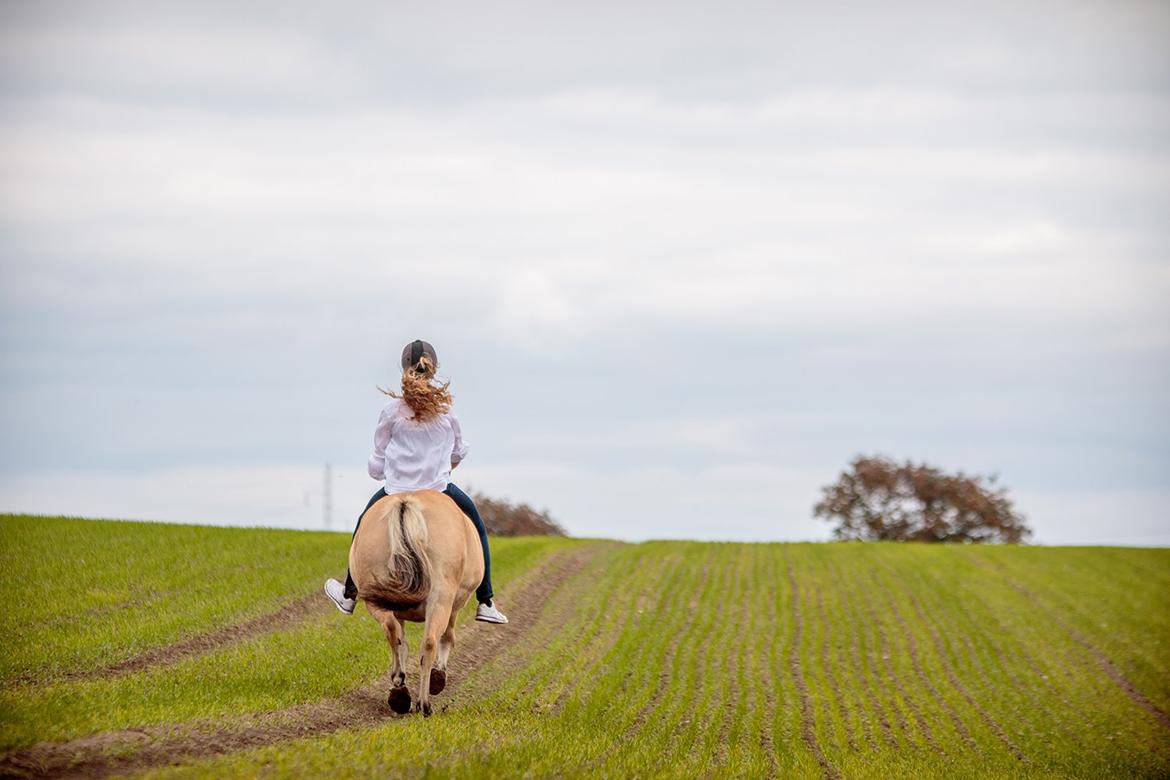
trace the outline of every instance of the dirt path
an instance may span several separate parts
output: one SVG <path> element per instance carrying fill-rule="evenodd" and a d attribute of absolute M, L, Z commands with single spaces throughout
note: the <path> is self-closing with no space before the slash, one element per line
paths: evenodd
<path fill-rule="evenodd" d="M 194 636 L 169 645 L 149 650 L 141 654 L 102 668 L 68 675 L 66 679 L 105 679 L 134 673 L 158 666 L 171 665 L 195 656 L 202 655 L 228 645 L 240 642 L 252 637 L 279 630 L 286 630 L 315 615 L 326 615 L 331 607 L 318 591 L 289 603 L 274 611 L 240 623 L 228 626 L 218 630 Z"/>
<path fill-rule="evenodd" d="M 102 777 L 152 767 L 202 759 L 288 740 L 323 735 L 342 729 L 371 725 L 395 718 L 385 705 L 386 679 L 382 679 L 337 698 L 265 713 L 103 733 L 65 742 L 40 743 L 29 748 L 12 751 L 0 757 L 0 776 L 31 777 Z M 474 666 L 485 663 L 525 636 L 540 617 L 543 606 L 557 588 L 585 566 L 603 547 L 599 545 L 580 545 L 556 554 L 534 569 L 520 589 L 509 597 L 510 624 L 486 627 L 474 622 L 461 628 L 458 649 L 451 657 L 449 681 L 453 689 Z"/>

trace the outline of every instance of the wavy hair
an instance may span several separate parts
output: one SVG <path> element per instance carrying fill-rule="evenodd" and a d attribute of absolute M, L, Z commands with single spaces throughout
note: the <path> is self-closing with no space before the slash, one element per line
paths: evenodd
<path fill-rule="evenodd" d="M 417 363 L 404 370 L 401 381 L 401 394 L 378 387 L 379 390 L 390 397 L 403 400 L 412 410 L 417 421 L 424 422 L 434 419 L 449 411 L 454 400 L 448 389 L 449 382 L 438 383 L 435 379 L 436 366 L 430 358 L 424 355 Z"/>

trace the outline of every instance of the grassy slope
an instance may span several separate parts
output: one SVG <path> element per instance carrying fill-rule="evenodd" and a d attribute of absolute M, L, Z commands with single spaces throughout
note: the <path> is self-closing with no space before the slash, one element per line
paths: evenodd
<path fill-rule="evenodd" d="M 343 573 L 348 540 L 340 534 L 256 529 L 233 529 L 8 516 L 0 519 L 0 588 L 9 607 L 0 626 L 3 645 L 0 750 L 48 739 L 68 739 L 99 731 L 233 713 L 277 709 L 341 693 L 378 674 L 386 667 L 386 647 L 369 615 L 349 621 L 331 609 L 302 623 L 175 664 L 113 679 L 70 680 L 63 677 L 71 670 L 92 670 L 152 648 L 261 614 L 306 594 L 318 593 L 325 575 Z M 570 539 L 510 539 L 497 541 L 496 580 L 503 584 Z M 44 583 L 35 596 L 30 598 L 30 583 Z"/>
<path fill-rule="evenodd" d="M 532 773 L 820 776 L 826 765 L 848 776 L 1163 775 L 1170 773 L 1170 731 L 1107 675 L 1105 662 L 1163 711 L 1170 710 L 1170 550 L 929 547 L 906 545 L 746 545 L 661 542 L 608 547 L 553 597 L 527 641 L 490 661 L 464 683 L 458 705 L 432 719 L 413 718 L 252 750 L 159 773 L 206 776 L 313 773 L 336 775 Z M 21 606 L 3 617 L 5 693 L 0 697 L 0 741 L 5 747 L 141 724 L 185 720 L 204 715 L 279 708 L 341 692 L 377 676 L 388 662 L 385 645 L 370 619 L 349 620 L 333 615 L 164 668 L 111 681 L 70 682 L 60 676 L 71 667 L 87 668 L 269 609 L 317 587 L 322 574 L 338 569 L 346 541 L 337 535 L 6 518 L 0 521 L 5 602 Z M 563 540 L 495 540 L 502 587 L 561 544 Z M 52 584 L 36 605 L 11 596 L 47 576 Z M 115 609 L 140 588 L 151 594 L 150 612 Z M 233 586 L 215 589 L 210 583 L 224 576 Z"/>

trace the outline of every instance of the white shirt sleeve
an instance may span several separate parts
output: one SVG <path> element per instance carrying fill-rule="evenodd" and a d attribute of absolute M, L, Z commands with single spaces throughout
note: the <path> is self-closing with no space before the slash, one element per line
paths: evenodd
<path fill-rule="evenodd" d="M 371 477 L 378 480 L 385 480 L 385 451 L 391 437 L 391 429 L 393 418 L 389 406 L 381 412 L 374 434 L 374 450 L 368 461 L 368 472 Z"/>
<path fill-rule="evenodd" d="M 449 412 L 448 415 L 454 434 L 454 446 L 451 457 L 451 464 L 455 465 L 461 462 L 466 456 L 469 449 L 467 443 L 463 440 L 459 421 L 453 412 Z"/>

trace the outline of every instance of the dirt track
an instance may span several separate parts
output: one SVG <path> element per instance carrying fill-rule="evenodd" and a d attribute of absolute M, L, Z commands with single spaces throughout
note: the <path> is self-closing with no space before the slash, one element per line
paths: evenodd
<path fill-rule="evenodd" d="M 205 720 L 183 724 L 106 732 L 66 742 L 45 742 L 0 756 L 0 777 L 101 777 L 180 762 L 186 762 L 289 740 L 331 733 L 341 729 L 367 726 L 395 718 L 384 701 L 388 683 L 385 674 L 376 681 L 337 698 L 276 711 L 224 719 Z M 525 636 L 538 619 L 548 598 L 601 550 L 597 545 L 588 545 L 558 553 L 533 570 L 517 592 L 509 595 L 510 623 L 504 627 L 473 623 L 461 627 L 459 650 L 450 657 L 449 690 L 457 690 L 460 681 L 471 669 L 493 658 Z M 245 637 L 286 627 L 317 611 L 330 608 L 323 596 L 302 599 L 277 612 L 148 653 L 104 670 L 103 675 L 124 674 L 196 655 Z"/>

